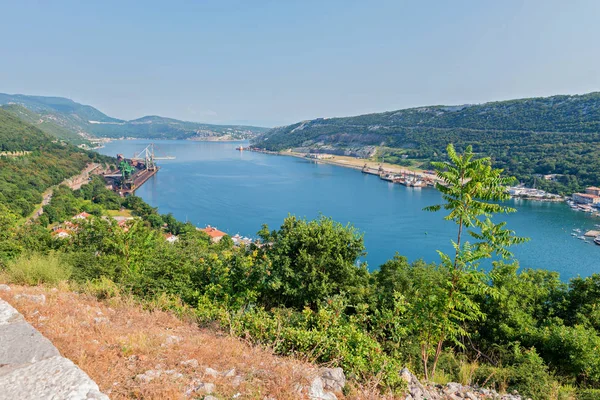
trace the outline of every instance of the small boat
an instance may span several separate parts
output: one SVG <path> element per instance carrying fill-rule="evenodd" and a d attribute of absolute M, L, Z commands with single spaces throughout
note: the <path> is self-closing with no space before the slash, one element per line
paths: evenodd
<path fill-rule="evenodd" d="M 593 241 L 596 245 L 600 245 L 600 236 L 596 236 L 598 237 L 595 237 Z"/>
<path fill-rule="evenodd" d="M 242 151 L 246 149 L 242 146 L 238 146 L 240 147 L 235 148 L 235 150 Z"/>
<path fill-rule="evenodd" d="M 572 236 L 576 237 L 577 235 L 578 237 L 578 234 L 574 232 L 572 232 L 571 235 Z"/>
<path fill-rule="evenodd" d="M 577 238 L 581 240 L 586 240 L 586 237 L 584 236 L 578 236 Z"/>

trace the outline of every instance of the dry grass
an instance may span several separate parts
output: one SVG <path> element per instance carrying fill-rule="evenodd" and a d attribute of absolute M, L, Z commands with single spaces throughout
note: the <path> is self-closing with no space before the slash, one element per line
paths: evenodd
<path fill-rule="evenodd" d="M 64 284 L 58 288 L 12 286 L 11 292 L 1 292 L 0 296 L 19 310 L 32 325 L 53 342 L 62 354 L 73 361 L 97 382 L 101 389 L 113 399 L 184 399 L 186 391 L 202 382 L 214 383 L 216 387 L 215 396 L 224 399 L 236 398 L 245 399 L 291 399 L 306 398 L 306 390 L 301 394 L 296 390 L 297 385 L 308 386 L 316 370 L 314 365 L 291 359 L 274 356 L 267 350 L 249 346 L 239 340 L 179 319 L 171 313 L 158 310 L 146 310 L 130 299 L 116 298 L 100 301 L 91 295 L 74 293 Z M 339 393 L 337 398 L 378 398 L 374 389 L 353 387 L 350 391 L 355 394 L 346 397 Z M 46 302 L 42 305 L 24 299 L 14 300 L 14 296 L 21 293 L 45 294 Z M 149 370 L 169 371 L 146 383 L 135 377 Z M 237 378 L 221 376 L 213 377 L 205 373 L 207 367 L 222 372 L 234 369 Z M 197 360 L 198 365 L 182 365 L 181 361 Z M 203 398 L 203 393 L 197 392 L 187 398 Z"/>

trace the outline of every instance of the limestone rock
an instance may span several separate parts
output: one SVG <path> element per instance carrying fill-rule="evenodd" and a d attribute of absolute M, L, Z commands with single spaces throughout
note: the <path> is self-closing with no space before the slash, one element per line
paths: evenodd
<path fill-rule="evenodd" d="M 16 300 L 21 300 L 21 299 L 30 301 L 35 303 L 44 304 L 45 304 L 46 298 L 44 294 L 37 295 L 23 294 L 19 294 L 14 296 L 15 301 Z"/>
<path fill-rule="evenodd" d="M 213 368 L 207 367 L 205 370 L 205 375 L 207 375 L 211 377 L 215 378 L 219 376 L 219 372 Z"/>
<path fill-rule="evenodd" d="M 221 376 L 228 378 L 234 377 L 236 375 L 236 371 L 235 368 L 232 368 L 232 369 L 222 372 Z"/>
<path fill-rule="evenodd" d="M 183 376 L 183 374 L 178 372 L 177 370 L 172 369 L 170 370 L 166 370 L 162 372 L 164 375 L 168 375 L 172 380 L 176 380 L 182 378 Z"/>
<path fill-rule="evenodd" d="M 325 391 L 323 381 L 320 377 L 316 377 L 312 381 L 308 391 L 308 395 L 309 399 L 316 400 L 337 400 L 337 396 L 333 393 L 328 391 Z"/>
<path fill-rule="evenodd" d="M 325 389 L 336 392 L 341 392 L 346 384 L 346 378 L 344 372 L 342 368 L 322 368 L 320 375 Z"/>
<path fill-rule="evenodd" d="M 408 393 L 413 400 L 437 400 L 443 398 L 432 391 L 427 390 L 411 372 L 407 368 L 403 368 L 400 372 L 401 378 L 406 381 L 407 385 Z"/>
<path fill-rule="evenodd" d="M 181 366 L 188 367 L 197 368 L 199 364 L 197 360 L 195 359 L 191 359 L 189 360 L 182 361 L 179 363 Z"/>
<path fill-rule="evenodd" d="M 36 330 L 32 326 L 25 322 L 17 322 L 13 323 L 8 323 L 0 326 L 0 361 L 0 365 L 6 364 L 15 366 L 32 363 L 51 357 L 60 356 L 60 354 L 50 341 L 44 337 Z"/>
<path fill-rule="evenodd" d="M 149 370 L 142 374 L 139 374 L 134 378 L 138 381 L 144 383 L 148 383 L 152 381 L 154 379 L 160 377 L 162 371 L 158 370 Z"/>
<path fill-rule="evenodd" d="M 178 336 L 172 335 L 169 336 L 168 335 L 163 346 L 165 345 L 169 345 L 176 344 L 182 341 L 183 339 L 183 338 Z"/>
<path fill-rule="evenodd" d="M 59 356 L 55 356 L 14 370 L 7 374 L 0 375 L 0 400 L 51 399 L 80 400 L 108 400 L 109 398 L 100 392 L 98 386 L 87 375 L 68 359 Z"/>
<path fill-rule="evenodd" d="M 211 383 L 201 383 L 196 389 L 195 391 L 198 391 L 210 394 L 214 392 L 216 388 L 215 384 Z"/>
<path fill-rule="evenodd" d="M 463 391 L 463 387 L 460 383 L 450 382 L 446 384 L 447 385 L 443 388 L 443 392 L 447 394 L 457 394 Z"/>
<path fill-rule="evenodd" d="M 421 384 L 419 381 L 407 368 L 401 370 L 400 375 L 407 384 L 407 392 L 403 400 L 464 400 L 462 399 L 475 400 L 491 399 L 500 400 L 522 400 L 518 394 L 507 394 L 501 395 L 493 390 L 476 387 L 466 386 L 453 382 L 448 383 L 445 385 L 436 385 L 432 384 L 426 385 Z"/>
<path fill-rule="evenodd" d="M 465 394 L 465 398 L 469 399 L 470 400 L 478 400 L 478 397 L 473 393 L 469 391 L 467 391 L 463 394 Z"/>
<path fill-rule="evenodd" d="M 244 379 L 241 375 L 237 375 L 232 379 L 231 383 L 233 387 L 237 387 L 241 385 L 244 381 Z"/>
<path fill-rule="evenodd" d="M 24 320 L 23 319 L 16 309 L 14 309 L 11 305 L 4 301 L 0 299 L 0 326 L 6 324 L 16 322 Z"/>
<path fill-rule="evenodd" d="M 0 292 L 8 292 L 12 289 L 7 285 L 5 284 L 0 284 Z"/>

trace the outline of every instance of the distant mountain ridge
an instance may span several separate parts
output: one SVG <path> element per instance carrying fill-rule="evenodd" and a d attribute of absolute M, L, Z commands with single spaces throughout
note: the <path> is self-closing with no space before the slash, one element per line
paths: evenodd
<path fill-rule="evenodd" d="M 170 139 L 215 139 L 219 140 L 228 139 L 248 139 L 266 131 L 267 128 L 239 125 L 217 125 L 192 122 L 157 116 L 147 116 L 128 121 L 110 117 L 90 105 L 84 105 L 62 97 L 50 97 L 0 93 L 0 105 L 19 105 L 40 115 L 42 119 L 51 120 L 57 125 L 80 137 L 135 138 Z"/>
<path fill-rule="evenodd" d="M 559 132 L 590 133 L 600 132 L 600 91 L 582 95 L 563 95 L 541 98 L 530 98 L 471 105 L 449 106 L 429 106 L 348 117 L 322 118 L 299 122 L 291 125 L 273 128 L 255 139 L 256 143 L 269 149 L 276 150 L 299 146 L 309 146 L 319 143 L 342 146 L 347 144 L 378 145 L 395 147 L 406 143 L 407 134 L 421 132 L 450 131 L 459 129 L 489 131 Z"/>
<path fill-rule="evenodd" d="M 600 91 L 581 95 L 560 95 L 542 98 L 530 98 L 471 105 L 449 106 L 428 106 L 342 118 L 318 118 L 272 129 L 252 140 L 253 145 L 275 151 L 290 149 L 307 152 L 321 152 L 352 155 L 374 155 L 380 160 L 407 165 L 421 165 L 426 168 L 429 161 L 444 159 L 444 149 L 449 142 L 461 149 L 470 144 L 478 154 L 492 156 L 496 165 L 503 168 L 524 182 L 531 183 L 535 174 L 559 174 L 561 181 L 548 189 L 566 193 L 581 189 L 584 184 L 600 185 Z"/>

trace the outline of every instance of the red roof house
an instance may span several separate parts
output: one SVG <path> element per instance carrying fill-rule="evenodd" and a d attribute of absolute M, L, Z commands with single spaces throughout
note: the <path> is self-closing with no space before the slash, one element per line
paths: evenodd
<path fill-rule="evenodd" d="M 203 229 L 198 229 L 208 234 L 213 242 L 216 243 L 220 241 L 223 237 L 227 235 L 227 234 L 209 225 L 207 227 Z"/>
<path fill-rule="evenodd" d="M 71 219 L 86 219 L 92 216 L 92 215 L 86 212 L 82 212 L 82 213 L 76 215 Z"/>

